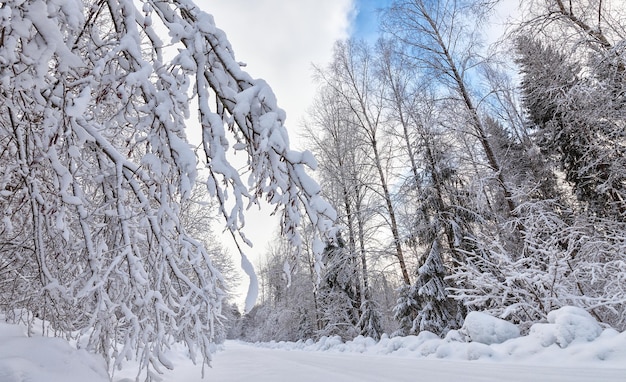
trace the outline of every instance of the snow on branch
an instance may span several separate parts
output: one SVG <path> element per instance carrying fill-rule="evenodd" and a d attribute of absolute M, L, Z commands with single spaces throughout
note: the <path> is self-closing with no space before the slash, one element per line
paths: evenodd
<path fill-rule="evenodd" d="M 138 357 L 149 378 L 172 366 L 163 353 L 173 341 L 186 342 L 193 357 L 197 352 L 208 362 L 216 323 L 220 315 L 223 280 L 200 241 L 187 235 L 181 208 L 196 180 L 198 161 L 187 136 L 187 127 L 198 123 L 191 120 L 190 101 L 196 98 L 205 158 L 210 174 L 207 186 L 217 200 L 229 230 L 243 241 L 244 211 L 263 197 L 281 213 L 284 233 L 296 247 L 303 243 L 297 228 L 306 213 L 316 229 L 316 243 L 333 236 L 334 209 L 320 197 L 320 188 L 304 170 L 316 167 L 311 153 L 290 150 L 284 115 L 268 85 L 242 71 L 223 32 L 215 27 L 212 17 L 185 0 L 167 2 L 147 0 L 137 9 L 138 3 L 127 0 L 78 1 L 74 0 L 2 2 L 0 13 L 0 161 L 4 173 L 0 175 L 0 206 L 4 212 L 0 229 L 1 242 L 0 259 L 4 272 L 0 281 L 0 306 L 4 311 L 22 309 L 48 321 L 57 333 L 84 333 L 89 337 L 84 346 L 101 352 L 117 366 L 125 358 Z M 228 157 L 229 150 L 247 153 L 247 178 L 245 182 Z M 242 260 L 252 279 L 254 272 L 242 251 Z M 160 41 L 164 27 L 172 41 Z"/>
<path fill-rule="evenodd" d="M 286 231 L 293 239 L 294 244 L 299 244 L 299 234 L 293 230 L 298 223 L 300 204 L 304 207 L 316 228 L 322 233 L 328 233 L 336 216 L 331 206 L 319 197 L 320 188 L 305 172 L 305 167 L 316 168 L 315 160 L 309 152 L 300 153 L 289 149 L 287 132 L 284 126 L 285 112 L 277 106 L 276 99 L 271 89 L 263 80 L 253 79 L 241 69 L 223 32 L 215 27 L 212 17 L 203 12 L 189 1 L 176 2 L 177 12 L 172 4 L 155 2 L 155 7 L 168 25 L 181 25 L 184 32 L 176 36 L 184 43 L 186 50 L 182 54 L 193 59 L 196 63 L 197 77 L 198 106 L 204 135 L 203 140 L 208 165 L 216 181 L 222 176 L 222 183 L 231 185 L 236 196 L 236 208 L 230 213 L 224 212 L 234 230 L 244 224 L 241 212 L 244 208 L 242 201 L 245 197 L 249 203 L 256 203 L 259 195 L 266 195 L 268 201 L 278 207 L 284 207 L 284 222 L 287 226 Z M 236 170 L 225 157 L 229 145 L 224 128 L 225 123 L 234 132 L 237 139 L 234 149 L 245 147 L 248 154 L 249 175 L 248 180 L 249 189 L 245 187 Z M 209 106 L 210 90 L 214 91 L 218 110 L 214 112 Z M 217 182 L 212 182 L 210 186 L 216 194 L 220 194 Z"/>
<path fill-rule="evenodd" d="M 315 168 L 316 164 L 310 152 L 301 153 L 289 149 L 289 141 L 284 124 L 285 114 L 277 105 L 276 99 L 271 89 L 263 80 L 253 79 L 241 69 L 223 32 L 215 27 L 212 17 L 201 11 L 192 2 L 180 1 L 174 5 L 162 2 L 154 3 L 155 8 L 166 24 L 181 26 L 175 37 L 183 43 L 186 49 L 181 52 L 181 61 L 191 58 L 195 64 L 196 88 L 200 121 L 203 131 L 203 144 L 210 175 L 208 182 L 209 191 L 220 201 L 222 213 L 231 232 L 237 232 L 242 240 L 249 244 L 241 230 L 245 225 L 244 210 L 257 202 L 260 196 L 265 195 L 267 201 L 282 210 L 281 226 L 292 244 L 299 248 L 303 241 L 297 228 L 301 223 L 301 210 L 305 210 L 317 232 L 316 241 L 332 234 L 335 212 L 331 206 L 321 198 L 319 186 L 305 173 L 305 167 Z M 247 151 L 248 178 L 246 187 L 237 171 L 226 157 L 230 144 L 226 134 L 225 124 L 237 138 L 232 148 Z M 232 210 L 226 209 L 229 188 L 234 199 Z M 218 106 L 214 112 L 210 107 L 211 94 Z"/>

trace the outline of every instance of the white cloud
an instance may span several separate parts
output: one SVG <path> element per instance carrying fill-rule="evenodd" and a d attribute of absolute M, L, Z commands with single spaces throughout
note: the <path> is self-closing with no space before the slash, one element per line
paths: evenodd
<path fill-rule="evenodd" d="M 333 44 L 337 40 L 348 36 L 353 4 L 353 0 L 210 0 L 202 0 L 198 2 L 202 9 L 213 15 L 217 26 L 225 31 L 238 60 L 246 63 L 249 74 L 255 78 L 262 78 L 268 82 L 277 96 L 279 105 L 287 112 L 287 126 L 290 132 L 292 144 L 296 143 L 296 130 L 314 94 L 315 87 L 311 80 L 312 72 L 312 64 L 324 64 L 330 60 Z"/>

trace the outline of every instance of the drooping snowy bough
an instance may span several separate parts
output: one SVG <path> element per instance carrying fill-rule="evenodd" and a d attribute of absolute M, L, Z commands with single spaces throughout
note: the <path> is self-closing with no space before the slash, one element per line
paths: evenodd
<path fill-rule="evenodd" d="M 31 320 L 34 316 L 48 321 L 59 336 L 79 332 L 89 335 L 88 347 L 102 353 L 115 364 L 136 355 L 149 374 L 171 365 L 162 352 L 174 341 L 182 341 L 208 361 L 213 327 L 221 301 L 220 278 L 202 244 L 185 234 L 180 207 L 194 184 L 199 160 L 187 138 L 188 130 L 199 126 L 190 106 L 196 101 L 202 137 L 202 155 L 209 172 L 208 190 L 219 202 L 222 215 L 233 235 L 247 243 L 242 233 L 244 210 L 264 197 L 282 213 L 282 228 L 296 246 L 301 242 L 297 229 L 305 210 L 317 232 L 315 247 L 321 252 L 325 236 L 331 234 L 334 211 L 319 195 L 319 187 L 304 171 L 316 164 L 310 154 L 290 150 L 282 112 L 269 86 L 242 71 L 223 32 L 215 27 L 213 19 L 190 1 L 70 0 L 15 0 L 0 4 L 0 212 L 0 306 L 9 318 Z M 245 182 L 227 157 L 229 149 L 248 155 Z"/>

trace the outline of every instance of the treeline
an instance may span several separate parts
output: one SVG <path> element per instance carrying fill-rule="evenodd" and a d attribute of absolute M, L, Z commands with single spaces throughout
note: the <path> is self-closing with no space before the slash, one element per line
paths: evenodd
<path fill-rule="evenodd" d="M 484 45 L 490 14 L 497 1 L 448 1 L 400 0 L 381 13 L 381 39 L 373 44 L 353 40 L 337 42 L 331 64 L 315 69 L 319 90 L 306 124 L 308 143 L 318 160 L 318 174 L 325 197 L 337 209 L 340 234 L 337 242 L 327 244 L 320 270 L 311 250 L 294 260 L 288 245 L 278 239 L 259 272 L 262 296 L 259 306 L 240 319 L 235 335 L 250 340 L 296 340 L 335 334 L 348 339 L 361 334 L 377 338 L 383 333 L 412 334 L 425 330 L 440 334 L 459 327 L 467 311 L 480 310 L 506 318 L 526 328 L 560 305 L 582 306 L 603 323 L 626 330 L 626 61 L 626 10 L 620 1 L 581 0 L 565 2 L 558 0 L 524 1 L 520 20 L 492 46 Z M 305 226 L 301 236 L 311 236 Z"/>

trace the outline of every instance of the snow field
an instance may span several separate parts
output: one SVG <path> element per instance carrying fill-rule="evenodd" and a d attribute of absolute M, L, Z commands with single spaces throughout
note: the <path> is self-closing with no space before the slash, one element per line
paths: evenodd
<path fill-rule="evenodd" d="M 251 344 L 228 342 L 214 355 L 213 368 L 205 368 L 206 380 L 219 381 L 277 381 L 297 379 L 302 382 L 321 377 L 345 381 L 375 381 L 384 374 L 396 381 L 412 380 L 418 368 L 423 377 L 436 378 L 440 381 L 456 380 L 468 370 L 472 370 L 469 380 L 498 380 L 505 377 L 509 380 L 524 380 L 536 377 L 535 373 L 540 373 L 550 381 L 585 381 L 594 376 L 602 380 L 613 381 L 626 380 L 626 332 L 620 333 L 610 328 L 603 329 L 587 312 L 579 308 L 565 307 L 549 313 L 547 322 L 533 325 L 527 335 L 521 337 L 516 326 L 478 311 L 469 314 L 465 325 L 459 331 L 451 331 L 443 339 L 430 332 L 421 332 L 418 336 L 392 337 L 385 336 L 379 341 L 363 337 L 344 342 L 338 337 L 324 337 L 318 341 L 278 342 Z M 37 336 L 27 337 L 25 327 L 0 323 L 0 382 L 101 382 L 110 381 L 105 364 L 101 357 L 73 348 L 65 339 Z M 163 381 L 202 381 L 202 363 L 194 364 L 188 357 L 189 352 L 183 345 L 174 344 L 167 355 L 175 369 L 163 374 Z M 112 382 L 131 382 L 137 377 L 136 362 L 127 362 L 122 369 L 114 372 Z M 381 373 L 388 366 L 392 374 Z"/>
<path fill-rule="evenodd" d="M 39 336 L 27 337 L 25 327 L 0 323 L 0 382 L 107 382 L 109 379 L 104 361 L 101 357 L 91 354 L 84 350 L 78 350 L 74 348 L 66 341 L 60 338 L 43 337 Z"/>

